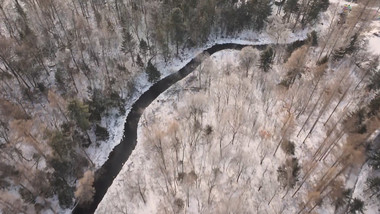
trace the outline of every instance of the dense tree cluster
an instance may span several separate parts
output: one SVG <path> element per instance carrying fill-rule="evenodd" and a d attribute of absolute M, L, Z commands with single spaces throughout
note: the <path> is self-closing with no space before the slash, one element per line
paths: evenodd
<path fill-rule="evenodd" d="M 267 49 L 263 51 L 260 55 L 260 61 L 259 68 L 263 70 L 265 72 L 269 72 L 270 68 L 271 69 L 275 55 L 275 52 L 273 48 L 272 47 L 268 47 Z"/>
<path fill-rule="evenodd" d="M 33 209 L 37 212 L 47 208 L 57 212 L 48 199 L 57 194 L 61 208 L 70 208 L 75 204 L 74 197 L 85 203 L 91 200 L 93 192 L 92 185 L 94 178 L 94 164 L 86 151 L 87 147 L 97 145 L 108 139 L 110 135 L 102 120 L 105 116 L 112 114 L 120 115 L 125 113 L 125 102 L 135 90 L 135 81 L 145 72 L 147 79 L 152 83 L 158 81 L 162 76 L 156 65 L 162 59 L 167 62 L 174 57 L 179 57 L 182 51 L 186 48 L 204 45 L 212 37 L 233 36 L 242 31 L 263 31 L 271 20 L 273 5 L 271 0 L 117 0 L 113 1 L 81 0 L 66 1 L 52 0 L 0 0 L 0 7 L 0 114 L 0 123 L 1 169 L 0 182 L 4 188 L 20 187 L 19 194 L 25 202 L 9 197 L 0 197 L 1 205 L 6 204 L 4 210 L 10 213 L 21 213 L 26 209 Z M 329 0 L 286 0 L 278 10 L 285 23 L 292 23 L 292 30 L 314 24 L 318 20 L 320 12 L 326 11 L 329 4 Z M 275 48 L 269 47 L 258 55 L 259 51 L 247 49 L 241 60 L 241 64 L 244 68 L 245 77 L 249 76 L 251 67 L 256 65 L 266 73 L 271 70 L 277 56 Z M 353 39 L 336 47 L 343 47 L 344 53 L 328 46 L 328 53 L 340 60 L 356 52 L 357 38 Z M 285 81 L 289 90 L 305 70 L 297 69 L 296 62 L 291 56 L 289 65 L 293 64 Z M 194 128 L 200 122 L 203 109 L 202 105 L 193 105 Z M 284 144 L 278 143 L 289 154 L 294 154 L 294 149 L 286 138 Z M 234 137 L 230 144 L 235 143 L 235 138 L 241 125 L 238 121 L 231 125 Z M 378 97 L 371 102 L 371 115 L 376 115 L 379 104 Z M 199 75 L 200 88 L 211 85 L 210 74 L 202 80 Z M 372 75 L 373 83 L 367 86 L 370 90 L 378 89 L 378 76 Z M 145 200 L 144 188 L 141 183 L 137 183 L 139 196 Z M 178 209 L 182 209 L 186 201 L 179 199 L 174 201 Z M 317 45 L 318 39 L 316 33 L 312 33 L 310 39 L 313 45 Z M 289 56 L 304 43 L 289 47 Z M 240 175 L 236 177 L 237 183 L 246 167 L 239 164 Z M 214 133 L 211 125 L 205 132 L 210 136 Z M 189 185 L 193 184 L 190 178 L 195 176 L 187 172 Z M 295 166 L 294 160 L 289 158 L 291 165 Z M 217 169 L 213 177 L 217 180 Z M 264 141 L 268 135 L 262 134 Z M 160 144 L 155 148 L 160 152 Z M 220 148 L 220 157 L 224 153 Z"/>

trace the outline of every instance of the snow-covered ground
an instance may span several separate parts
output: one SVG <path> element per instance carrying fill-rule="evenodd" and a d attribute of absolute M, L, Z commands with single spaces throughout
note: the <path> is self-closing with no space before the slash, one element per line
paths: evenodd
<path fill-rule="evenodd" d="M 155 119 L 165 124 L 177 114 L 176 110 L 181 106 L 187 105 L 185 95 L 175 92 L 175 88 L 181 87 L 180 92 L 184 87 L 188 89 L 195 86 L 184 84 L 188 79 L 193 77 L 188 77 L 187 80 L 183 80 L 179 85 L 174 86 L 158 98 L 156 102 L 149 107 L 144 114 L 145 119 L 140 121 L 139 138 L 136 148 L 120 173 L 115 180 L 102 202 L 99 206 L 98 213 L 107 213 L 110 209 L 122 211 L 125 210 L 129 213 L 157 213 L 158 208 L 162 202 L 155 191 L 157 183 L 154 178 L 158 175 L 151 171 L 155 169 L 151 159 L 151 151 L 147 151 L 146 144 L 143 133 L 143 124 L 148 123 L 149 120 Z M 237 38 L 214 39 L 204 47 L 183 51 L 180 57 L 173 60 L 167 64 L 158 62 L 157 66 L 162 73 L 164 77 L 178 70 L 204 49 L 218 43 L 260 44 L 277 43 L 287 43 L 306 37 L 307 30 L 293 34 L 287 31 L 277 40 L 275 36 L 265 33 L 259 34 L 255 33 L 245 32 L 237 36 Z M 266 181 L 267 183 L 261 183 L 257 180 L 252 182 L 256 187 L 263 187 L 263 191 L 267 190 L 259 196 L 267 199 L 273 194 L 278 194 L 275 190 L 270 188 L 268 189 L 262 186 L 274 184 L 273 188 L 279 188 L 276 178 L 276 170 L 279 165 L 284 159 L 284 154 L 267 161 L 264 159 L 263 163 L 265 167 L 254 167 L 250 173 L 263 174 L 269 173 L 271 178 Z M 106 160 L 106 156 L 121 139 L 125 117 L 121 117 L 108 129 L 112 131 L 109 147 L 105 150 L 103 157 L 98 157 L 99 162 L 99 166 Z M 226 61 L 231 61 L 231 65 L 236 67 L 239 53 L 235 51 L 223 51 L 212 56 L 213 60 L 218 60 L 213 63 L 224 66 Z M 275 197 L 271 205 L 277 209 L 287 206 L 286 213 L 294 213 L 297 206 L 289 206 L 295 203 L 292 199 L 280 200 L 280 197 Z M 138 93 L 136 93 L 129 105 L 141 94 L 149 88 L 151 84 L 147 82 L 145 75 L 143 73 L 138 79 Z M 300 158 L 301 162 L 309 153 L 304 151 L 312 151 L 318 144 L 311 143 L 308 145 L 298 145 L 303 149 L 297 150 L 296 156 Z M 377 55 L 380 47 L 379 37 L 369 35 L 369 49 Z M 147 204 L 143 204 L 136 189 L 137 182 L 143 182 L 145 186 L 146 191 Z M 326 136 L 326 130 L 322 129 L 314 129 L 315 136 L 309 139 L 310 142 L 319 141 L 319 137 Z M 320 208 L 319 213 L 332 213 L 332 207 Z M 327 26 L 319 24 L 316 28 L 323 31 Z M 255 164 L 263 154 L 261 154 L 251 160 Z M 196 213 L 196 207 L 193 203 L 194 208 L 190 206 L 188 211 Z M 275 213 L 265 208 L 262 208 L 268 213 Z M 375 23 L 373 32 L 378 28 L 378 24 Z M 255 205 L 262 204 L 258 198 Z M 372 208 L 365 213 L 372 213 Z M 300 116 L 301 121 L 307 119 Z M 301 134 L 300 139 L 306 136 Z M 180 97 L 180 99 L 174 99 L 173 97 Z M 343 102 L 342 106 L 348 103 Z M 143 180 L 138 181 L 142 176 Z M 300 190 L 305 195 L 305 191 Z M 172 92 L 177 95 L 169 94 Z M 94 150 L 93 154 L 98 153 Z M 218 69 L 226 69 L 222 67 Z M 296 142 L 300 140 L 294 139 Z M 125 183 L 133 183 L 128 185 Z"/>
<path fill-rule="evenodd" d="M 211 46 L 216 43 L 227 43 L 252 44 L 289 43 L 296 40 L 306 38 L 306 33 L 311 30 L 307 29 L 293 33 L 285 26 L 281 26 L 280 21 L 275 15 L 271 17 L 272 24 L 278 22 L 279 25 L 271 25 L 261 33 L 246 31 L 239 34 L 234 37 L 226 38 L 212 38 L 209 43 L 202 47 L 196 48 L 189 50 L 183 50 L 180 57 L 173 59 L 168 63 L 164 63 L 162 59 L 156 59 L 156 65 L 162 73 L 162 78 L 176 71 L 182 67 L 195 56 L 204 49 Z M 86 150 L 90 158 L 95 164 L 95 168 L 98 168 L 106 161 L 109 154 L 112 150 L 121 140 L 123 136 L 123 130 L 126 117 L 132 104 L 142 93 L 148 89 L 151 85 L 147 80 L 145 73 L 142 72 L 135 80 L 136 85 L 135 86 L 136 90 L 132 96 L 130 96 L 126 106 L 127 113 L 124 115 L 118 115 L 117 111 L 108 112 L 109 116 L 102 118 L 101 125 L 109 131 L 110 136 L 107 142 L 98 142 L 100 146 L 93 144 Z M 79 89 L 81 98 L 88 98 L 89 94 L 88 93 L 86 80 L 83 77 L 76 79 Z M 369 49 L 376 53 L 379 53 L 379 37 L 373 36 L 372 31 L 369 37 Z M 323 32 L 327 26 L 322 24 L 321 23 L 331 18 L 331 13 L 323 14 L 322 20 L 315 28 L 319 32 Z M 56 197 L 52 200 L 54 205 L 59 211 Z M 226 54 L 237 62 L 235 54 L 230 55 Z M 54 83 L 54 75 L 50 75 L 51 83 Z M 39 164 L 40 168 L 46 164 L 42 161 Z M 345 1 L 331 0 L 331 2 L 340 2 L 341 4 Z M 136 149 L 135 153 L 144 151 L 140 149 L 141 150 Z M 131 155 L 131 159 L 128 163 L 133 163 L 133 158 Z M 29 151 L 30 148 L 25 147 L 24 151 Z M 155 203 L 153 199 L 147 202 L 149 203 Z M 10 3 L 11 1 L 5 1 L 4 6 L 6 6 L 6 2 Z M 4 24 L 0 28 L 5 28 Z M 94 135 L 90 137 L 94 140 Z M 142 168 L 139 164 L 137 168 Z M 161 98 L 165 100 L 170 98 Z M 153 194 L 150 198 L 154 198 Z M 379 27 L 377 23 L 376 28 Z"/>
<path fill-rule="evenodd" d="M 284 96 L 276 84 L 285 76 L 281 65 L 277 65 L 267 76 L 256 68 L 249 72 L 254 78 L 245 78 L 239 66 L 239 51 L 228 50 L 215 53 L 206 63 L 214 65 L 207 68 L 211 74 L 203 74 L 202 80 L 207 79 L 207 75 L 211 75 L 210 91 L 197 91 L 198 82 L 196 72 L 175 85 L 158 97 L 156 101 L 146 109 L 138 131 L 138 142 L 136 148 L 100 204 L 97 213 L 106 213 L 120 211 L 131 213 L 161 213 L 175 200 L 171 196 L 182 199 L 186 203 L 186 188 L 190 188 L 189 205 L 184 208 L 188 213 L 224 213 L 228 210 L 235 213 L 296 213 L 311 188 L 325 172 L 324 170 L 334 158 L 335 149 L 326 162 L 320 164 L 295 198 L 291 197 L 293 190 L 286 194 L 286 190 L 282 189 L 277 179 L 277 168 L 289 157 L 279 150 L 275 157 L 273 152 L 280 138 L 279 131 L 286 117 L 287 98 L 297 95 L 295 90 Z M 162 141 L 170 141 L 170 127 L 178 123 L 180 140 L 189 143 L 187 136 L 191 136 L 189 122 L 191 125 L 191 106 L 202 108 L 201 127 L 211 125 L 215 133 L 208 145 L 203 133 L 199 138 L 198 147 L 192 150 L 184 145 L 186 165 L 184 172 L 188 174 L 193 171 L 197 174 L 196 185 L 192 186 L 175 180 L 176 176 L 168 172 L 167 184 L 175 186 L 172 193 L 166 193 L 164 173 L 160 172 L 160 160 L 157 156 L 157 150 L 151 145 L 155 139 L 162 137 Z M 306 136 L 311 124 L 297 137 L 292 131 L 289 139 L 296 143 L 296 154 L 301 166 L 305 166 L 330 128 L 318 123 L 314 131 L 304 145 L 302 141 Z M 165 156 L 170 166 L 177 166 L 172 163 L 174 156 L 173 147 L 164 144 Z M 326 84 L 333 83 L 340 75 L 336 73 L 342 72 L 342 69 L 337 68 L 335 73 L 331 71 L 326 76 Z M 333 207 L 326 201 L 323 206 L 315 209 L 319 213 L 334 213 Z M 295 122 L 294 132 L 299 130 L 308 115 L 302 115 Z M 210 205 L 204 204 L 211 186 L 209 182 L 215 182 Z M 312 74 L 306 74 L 300 87 L 308 87 Z M 220 158 L 218 142 L 222 138 L 224 158 Z M 333 99 L 326 112 L 331 112 L 338 100 Z M 348 102 L 343 101 L 336 114 L 340 115 Z M 233 129 L 239 127 L 235 140 L 231 144 Z M 358 103 L 358 93 L 346 98 Z M 216 181 L 211 179 L 216 169 L 220 175 Z M 139 186 L 143 191 L 145 205 L 139 194 Z M 239 183 L 236 174 L 238 169 L 242 169 Z M 325 121 L 330 114 L 325 113 L 320 120 Z M 223 108 L 224 113 L 217 114 L 218 107 Z M 306 89 L 297 99 L 308 94 Z M 350 81 L 358 81 L 353 74 Z M 218 105 L 218 96 L 222 101 Z M 311 121 L 316 120 L 314 114 Z M 349 109 L 354 109 L 354 104 Z M 345 142 L 344 136 L 341 142 Z M 243 111 L 243 115 L 238 114 Z M 187 119 L 185 115 L 190 115 Z"/>
<path fill-rule="evenodd" d="M 96 168 L 102 166 L 108 158 L 108 156 L 114 147 L 119 144 L 123 137 L 124 123 L 133 103 L 146 91 L 153 85 L 149 82 L 145 73 L 140 73 L 136 79 L 135 84 L 135 90 L 132 96 L 128 100 L 126 106 L 126 114 L 118 117 L 116 112 L 111 112 L 109 117 L 102 118 L 101 125 L 108 128 L 107 129 L 110 135 L 109 139 L 105 142 L 99 142 L 99 145 L 93 144 L 86 150 L 89 156 L 94 163 Z M 276 40 L 265 32 L 259 34 L 254 32 L 244 31 L 235 37 L 229 38 L 212 38 L 205 46 L 196 48 L 183 50 L 179 57 L 174 58 L 169 62 L 165 63 L 163 59 L 157 61 L 157 67 L 161 74 L 161 79 L 177 71 L 183 67 L 195 57 L 204 50 L 216 44 L 232 43 L 246 45 L 276 44 Z M 281 36 L 278 43 L 283 44 L 290 43 L 299 40 L 303 40 L 307 37 L 308 29 L 293 33 L 289 32 Z"/>
<path fill-rule="evenodd" d="M 288 26 L 284 24 L 278 16 L 271 16 L 272 24 L 266 28 L 264 32 L 253 32 L 249 30 L 246 30 L 234 36 L 222 38 L 219 36 L 215 36 L 209 39 L 208 43 L 201 47 L 181 50 L 179 57 L 172 58 L 166 64 L 162 57 L 157 59 L 156 60 L 156 66 L 161 73 L 161 79 L 180 69 L 196 56 L 204 50 L 216 44 L 233 43 L 247 45 L 276 44 L 288 44 L 298 40 L 303 40 L 311 30 L 308 28 L 294 32 L 291 30 L 291 24 Z M 103 118 L 101 125 L 107 128 L 110 134 L 110 138 L 105 142 L 100 142 L 100 148 L 96 145 L 92 145 L 87 151 L 89 155 L 96 167 L 100 167 L 107 159 L 109 154 L 115 146 L 119 144 L 122 138 L 125 119 L 132 105 L 138 98 L 142 94 L 150 88 L 152 84 L 149 82 L 145 73 L 140 73 L 136 79 L 135 84 L 135 92 L 129 99 L 126 105 L 126 115 L 115 117 L 115 112 L 110 114 L 110 117 Z M 323 23 L 328 23 L 332 18 L 333 9 L 331 7 L 329 12 L 322 14 L 321 21 L 312 28 L 319 32 L 325 32 L 328 27 L 329 26 Z M 343 5 L 342 1 L 336 0 L 330 1 L 334 3 L 340 2 Z"/>
<path fill-rule="evenodd" d="M 371 29 L 368 34 L 368 50 L 374 53 L 375 54 L 380 55 L 380 20 L 376 20 L 375 22 L 374 20 L 370 27 Z"/>
<path fill-rule="evenodd" d="M 367 182 L 367 178 L 371 176 L 372 172 L 372 170 L 368 164 L 364 164 L 360 172 L 360 176 L 358 177 L 357 178 L 355 187 L 356 187 L 354 192 L 353 193 L 352 197 L 355 198 L 359 198 L 364 201 L 365 201 L 366 204 L 365 209 L 365 213 L 371 214 L 375 214 L 379 213 L 379 202 L 376 198 L 376 196 L 372 197 L 370 197 L 371 194 L 366 183 Z"/>

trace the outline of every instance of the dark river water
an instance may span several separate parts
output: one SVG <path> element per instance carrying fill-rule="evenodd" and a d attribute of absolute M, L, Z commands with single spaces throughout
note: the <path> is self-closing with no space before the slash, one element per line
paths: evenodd
<path fill-rule="evenodd" d="M 172 85 L 182 79 L 195 70 L 196 67 L 202 63 L 201 58 L 199 55 L 195 57 L 180 70 L 164 78 L 156 83 L 144 93 L 139 98 L 132 106 L 131 110 L 128 115 L 124 127 L 124 136 L 119 145 L 117 145 L 109 155 L 108 159 L 100 169 L 96 171 L 94 186 L 96 191 L 95 193 L 93 202 L 86 206 L 78 206 L 73 210 L 72 214 L 90 214 L 94 213 L 98 205 L 111 185 L 114 179 L 118 174 L 126 161 L 134 149 L 136 144 L 138 123 L 143 112 L 158 96 Z M 250 45 L 242 45 L 229 43 L 227 44 L 217 44 L 205 50 L 201 54 L 207 54 L 211 55 L 219 51 L 228 49 L 239 50 Z M 266 47 L 266 45 L 256 45 L 255 48 L 262 49 Z"/>

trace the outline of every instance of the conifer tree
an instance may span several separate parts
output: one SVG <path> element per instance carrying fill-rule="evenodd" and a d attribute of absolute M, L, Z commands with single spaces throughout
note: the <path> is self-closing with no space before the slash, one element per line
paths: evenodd
<path fill-rule="evenodd" d="M 369 189 L 372 193 L 373 194 L 369 197 L 375 196 L 374 195 L 378 198 L 380 198 L 380 177 L 375 177 L 371 178 L 368 178 L 366 182 L 368 187 L 368 191 Z"/>
<path fill-rule="evenodd" d="M 311 45 L 316 47 L 317 45 L 318 47 L 318 39 L 317 32 L 314 30 L 310 33 L 309 38 Z"/>
<path fill-rule="evenodd" d="M 273 62 L 275 55 L 275 53 L 272 47 L 268 47 L 267 49 L 263 51 L 260 55 L 260 62 L 259 66 L 264 72 L 268 72 L 272 67 Z"/>
<path fill-rule="evenodd" d="M 131 33 L 125 29 L 123 29 L 123 39 L 121 47 L 121 51 L 125 54 L 130 54 L 133 64 L 134 62 L 134 49 L 136 45 L 136 42 L 135 42 L 133 37 Z"/>
<path fill-rule="evenodd" d="M 333 59 L 337 61 L 338 60 L 343 59 L 346 54 L 350 54 L 354 53 L 357 48 L 358 48 L 356 43 L 358 38 L 358 34 L 355 34 L 351 37 L 350 42 L 346 47 L 342 47 L 337 50 L 333 51 Z"/>
<path fill-rule="evenodd" d="M 322 12 L 326 11 L 329 5 L 329 0 L 309 0 L 308 4 L 307 5 L 303 10 L 304 10 L 304 15 L 301 21 L 302 25 L 302 26 L 306 26 L 307 24 L 311 24 L 317 20 L 319 16 L 320 12 Z"/>
<path fill-rule="evenodd" d="M 54 155 L 58 157 L 62 160 L 67 159 L 69 159 L 71 154 L 72 154 L 74 146 L 74 142 L 69 139 L 69 137 L 64 135 L 65 134 L 59 131 L 56 131 L 52 133 L 49 144 L 53 150 L 54 151 Z"/>
<path fill-rule="evenodd" d="M 337 61 L 343 59 L 346 53 L 345 47 L 344 49 L 343 47 L 338 49 L 334 51 L 333 50 L 333 54 L 332 57 L 334 61 Z"/>
<path fill-rule="evenodd" d="M 300 8 L 299 7 L 298 0 L 287 0 L 284 5 L 283 9 L 285 13 L 284 19 L 285 17 L 287 20 L 287 22 L 289 22 L 291 15 L 296 13 L 298 12 Z"/>
<path fill-rule="evenodd" d="M 144 39 L 141 39 L 140 44 L 139 42 L 139 47 L 140 51 L 146 61 L 146 55 L 147 53 L 149 48 L 148 45 Z"/>
<path fill-rule="evenodd" d="M 373 116 L 371 115 L 375 115 L 379 112 L 380 108 L 380 95 L 378 95 L 372 100 L 371 101 L 368 106 L 369 110 L 368 115 Z"/>
<path fill-rule="evenodd" d="M 90 126 L 89 116 L 90 117 L 89 109 L 88 105 L 85 104 L 76 99 L 72 101 L 71 101 L 68 106 L 69 115 L 72 120 L 76 122 L 77 126 L 83 131 L 89 130 Z"/>
<path fill-rule="evenodd" d="M 272 5 L 270 0 L 258 0 L 256 1 L 252 1 L 255 6 L 255 8 L 251 11 L 253 18 L 253 20 L 252 20 L 255 24 L 255 29 L 258 30 L 262 30 L 265 24 L 266 21 L 267 23 L 268 18 L 272 13 Z"/>
<path fill-rule="evenodd" d="M 173 33 L 172 38 L 176 45 L 176 52 L 177 56 L 179 52 L 179 45 L 183 42 L 185 33 L 185 29 L 183 23 L 184 19 L 182 10 L 179 8 L 174 8 L 171 12 L 171 19 L 172 35 Z"/>
<path fill-rule="evenodd" d="M 142 38 L 139 44 L 140 51 L 143 53 L 146 53 L 148 49 L 148 46 L 145 40 L 143 39 Z"/>
<path fill-rule="evenodd" d="M 141 67 L 144 67 L 144 64 L 139 54 L 138 53 L 136 60 L 136 64 Z"/>
<path fill-rule="evenodd" d="M 335 205 L 335 210 L 336 210 L 344 206 L 345 205 L 347 205 L 350 199 L 350 195 L 352 190 L 350 189 L 343 189 L 343 187 L 342 187 L 338 189 L 337 188 L 333 186 L 332 189 L 332 194 L 328 197 L 332 197 L 331 198 L 333 202 L 334 207 Z"/>
<path fill-rule="evenodd" d="M 350 38 L 350 42 L 346 48 L 345 47 L 346 54 L 350 54 L 354 53 L 357 48 L 358 48 L 357 45 L 358 33 L 356 33 Z"/>
<path fill-rule="evenodd" d="M 148 63 L 146 70 L 146 72 L 148 76 L 148 81 L 152 83 L 157 82 L 160 78 L 161 74 L 160 73 L 157 69 L 151 62 L 151 60 L 149 60 Z"/>
<path fill-rule="evenodd" d="M 380 151 L 373 151 L 369 153 L 369 164 L 372 168 L 376 170 L 380 169 Z"/>
<path fill-rule="evenodd" d="M 376 90 L 380 89 L 380 71 L 374 71 L 372 76 L 370 77 L 370 81 L 368 85 L 367 86 L 368 89 L 371 90 Z"/>
<path fill-rule="evenodd" d="M 284 164 L 277 168 L 278 177 L 277 178 L 280 183 L 282 187 L 287 189 L 287 192 L 297 184 L 298 178 L 300 170 L 300 167 L 298 163 L 298 159 L 296 158 L 288 158 Z"/>
<path fill-rule="evenodd" d="M 353 214 L 358 213 L 358 212 L 364 214 L 364 202 L 358 198 L 354 198 L 353 202 L 350 205 L 349 212 Z"/>

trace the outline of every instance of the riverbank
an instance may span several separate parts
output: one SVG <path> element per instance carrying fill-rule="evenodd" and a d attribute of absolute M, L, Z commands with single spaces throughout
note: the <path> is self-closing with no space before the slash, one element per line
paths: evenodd
<path fill-rule="evenodd" d="M 216 39 L 209 42 L 204 48 L 195 48 L 181 54 L 182 55 L 171 62 L 166 64 L 162 63 L 158 63 L 157 66 L 162 74 L 163 79 L 159 80 L 161 81 L 166 79 L 173 75 L 174 69 L 182 68 L 179 73 L 189 73 L 189 69 L 182 69 L 188 65 L 192 65 L 191 61 L 201 54 L 205 50 L 209 50 L 213 53 L 220 50 L 221 45 L 225 45 L 226 41 L 230 41 L 235 44 L 225 46 L 227 49 L 237 45 L 235 48 L 241 49 L 245 45 L 254 45 L 259 46 L 267 44 L 271 41 L 268 37 L 266 33 L 251 41 L 247 39 L 258 34 L 252 33 L 249 37 L 249 33 L 243 33 L 245 39 L 229 39 L 225 38 L 218 40 Z M 109 154 L 107 159 L 102 158 L 104 163 L 97 173 L 97 178 L 94 185 L 97 193 L 95 194 L 94 201 L 89 210 L 85 209 L 85 212 L 92 213 L 96 204 L 99 203 L 105 192 L 111 184 L 113 179 L 118 173 L 109 174 L 110 171 L 114 172 L 118 172 L 129 155 L 134 148 L 134 143 L 120 143 L 115 146 Z M 127 104 L 126 113 L 128 115 L 125 119 L 124 126 L 114 127 L 113 134 L 110 136 L 117 136 L 113 139 L 113 143 L 117 142 L 120 138 L 120 142 L 136 142 L 128 139 L 136 138 L 132 135 L 126 135 L 125 127 L 128 122 L 128 117 L 133 114 L 133 109 L 137 102 L 143 97 L 138 95 L 154 89 L 148 81 L 144 73 L 142 74 L 138 79 L 138 85 L 136 85 L 136 92 L 132 95 Z M 292 42 L 301 39 L 305 39 L 307 36 L 306 30 L 304 31 L 292 34 L 287 40 Z M 72 213 L 84 213 L 83 209 L 76 208 Z M 127 151 L 122 158 L 118 155 L 121 151 Z M 95 155 L 98 150 L 99 149 L 93 150 Z M 221 44 L 215 46 L 219 41 Z M 118 164 L 110 164 L 114 162 Z M 171 81 L 165 82 L 165 84 Z M 131 103 L 135 103 L 132 106 Z M 99 192 L 98 189 L 102 189 Z"/>

